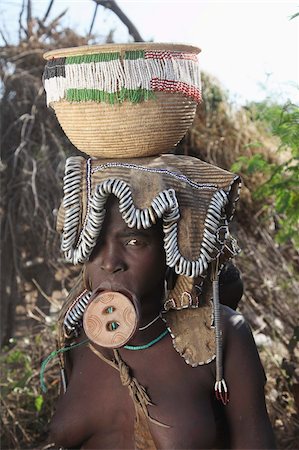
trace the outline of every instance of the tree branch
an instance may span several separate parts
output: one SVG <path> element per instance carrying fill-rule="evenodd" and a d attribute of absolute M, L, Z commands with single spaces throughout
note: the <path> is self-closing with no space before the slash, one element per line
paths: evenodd
<path fill-rule="evenodd" d="M 31 0 L 27 0 L 27 28 L 29 38 L 31 35 L 32 37 L 32 9 Z"/>
<path fill-rule="evenodd" d="M 0 34 L 5 44 L 5 46 L 9 46 L 9 44 L 2 30 L 0 30 Z"/>
<path fill-rule="evenodd" d="M 96 4 L 92 20 L 89 31 L 88 36 L 90 36 L 92 31 L 93 26 L 96 18 L 98 6 L 100 5 Z"/>
<path fill-rule="evenodd" d="M 53 5 L 54 1 L 55 0 L 50 0 L 50 2 L 48 6 L 47 10 L 41 22 L 43 22 L 44 23 L 48 17 Z"/>
<path fill-rule="evenodd" d="M 117 4 L 115 0 L 92 0 L 98 5 L 100 5 L 114 12 L 123 23 L 128 29 L 129 33 L 133 38 L 135 42 L 144 42 L 140 34 L 135 26 L 131 21 L 124 13 Z"/>
<path fill-rule="evenodd" d="M 23 0 L 22 3 L 22 4 L 19 16 L 19 31 L 18 29 L 19 35 L 19 41 L 21 41 L 22 37 L 22 30 L 26 32 L 22 24 L 22 18 L 25 7 L 25 0 Z M 27 36 L 28 38 L 28 35 Z"/>

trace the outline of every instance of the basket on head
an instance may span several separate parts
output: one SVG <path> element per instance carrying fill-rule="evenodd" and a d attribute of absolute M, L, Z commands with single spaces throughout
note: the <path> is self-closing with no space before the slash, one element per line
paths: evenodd
<path fill-rule="evenodd" d="M 56 50 L 45 53 L 44 57 L 47 61 L 44 76 L 44 84 L 47 96 L 47 104 L 53 107 L 59 122 L 71 142 L 80 150 L 92 156 L 110 158 L 121 158 L 151 156 L 169 152 L 184 136 L 194 119 L 197 104 L 201 99 L 200 77 L 197 56 L 201 49 L 191 46 L 179 44 L 132 43 L 130 44 L 110 44 L 76 47 Z"/>

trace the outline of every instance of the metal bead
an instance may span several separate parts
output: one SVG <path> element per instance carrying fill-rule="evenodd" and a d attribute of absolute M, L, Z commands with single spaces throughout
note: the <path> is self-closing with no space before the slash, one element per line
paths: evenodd
<path fill-rule="evenodd" d="M 134 205 L 132 203 L 128 210 L 124 213 L 123 212 L 122 217 L 127 223 L 127 218 L 131 215 L 132 211 L 136 210 L 135 209 Z"/>
<path fill-rule="evenodd" d="M 138 209 L 136 209 L 135 213 L 136 223 L 136 227 L 138 230 L 142 228 L 141 217 L 140 219 L 141 211 Z"/>

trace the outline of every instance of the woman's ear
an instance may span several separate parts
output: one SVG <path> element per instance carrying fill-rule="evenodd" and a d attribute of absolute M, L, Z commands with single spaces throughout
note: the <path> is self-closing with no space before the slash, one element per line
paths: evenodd
<path fill-rule="evenodd" d="M 167 267 L 165 275 L 165 277 L 167 289 L 169 291 L 173 289 L 174 289 L 175 284 L 178 276 L 175 272 L 174 268 Z"/>

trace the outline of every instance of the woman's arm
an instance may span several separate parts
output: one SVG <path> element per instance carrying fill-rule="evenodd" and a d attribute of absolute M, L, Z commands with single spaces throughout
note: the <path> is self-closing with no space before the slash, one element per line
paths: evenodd
<path fill-rule="evenodd" d="M 237 449 L 276 449 L 274 436 L 268 415 L 265 402 L 264 387 L 266 378 L 251 331 L 241 314 L 237 314 L 227 307 L 222 307 L 223 316 L 224 364 L 224 374 L 228 387 L 230 400 L 225 409 L 227 416 L 232 448 Z"/>

